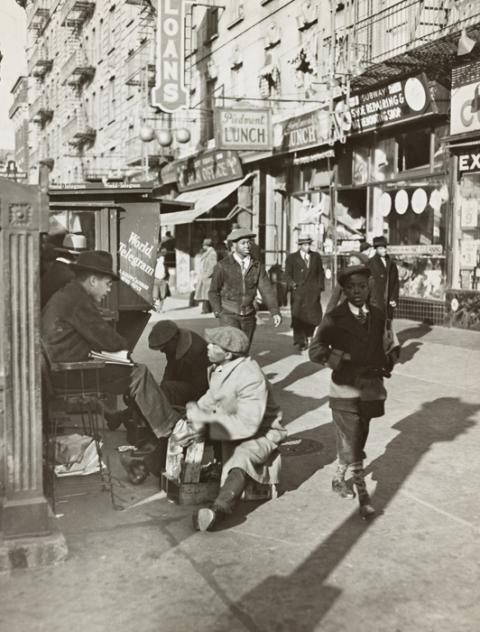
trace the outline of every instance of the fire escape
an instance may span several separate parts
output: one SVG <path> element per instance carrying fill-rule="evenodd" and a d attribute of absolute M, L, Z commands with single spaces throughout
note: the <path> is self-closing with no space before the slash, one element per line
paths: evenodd
<path fill-rule="evenodd" d="M 76 148 L 81 152 L 84 146 L 93 144 L 97 132 L 89 123 L 87 113 L 80 97 L 83 85 L 91 81 L 95 73 L 95 67 L 90 59 L 91 51 L 87 51 L 82 40 L 82 26 L 91 16 L 95 7 L 95 2 L 83 0 L 67 0 L 63 8 L 60 20 L 61 25 L 69 30 L 69 36 L 66 42 L 66 59 L 61 71 L 61 84 L 70 87 L 71 93 L 69 97 L 74 107 L 68 110 L 63 129 L 63 138 L 71 146 Z"/>

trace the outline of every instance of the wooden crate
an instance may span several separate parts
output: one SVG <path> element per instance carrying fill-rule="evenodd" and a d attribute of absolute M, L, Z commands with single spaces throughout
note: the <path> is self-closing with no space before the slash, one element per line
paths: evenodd
<path fill-rule="evenodd" d="M 216 480 L 204 482 L 188 483 L 170 479 L 162 472 L 161 479 L 161 489 L 167 493 L 167 497 L 180 505 L 190 505 L 205 504 L 213 502 L 217 496 L 220 488 L 220 481 Z"/>

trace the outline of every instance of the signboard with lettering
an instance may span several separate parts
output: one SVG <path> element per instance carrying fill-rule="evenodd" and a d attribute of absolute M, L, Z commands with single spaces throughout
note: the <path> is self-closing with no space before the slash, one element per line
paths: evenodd
<path fill-rule="evenodd" d="M 423 245 L 388 245 L 388 253 L 392 255 L 415 256 L 425 255 L 430 256 L 442 256 L 443 252 L 443 246 L 440 244 L 427 244 Z"/>
<path fill-rule="evenodd" d="M 458 153 L 458 169 L 460 173 L 472 173 L 480 171 L 480 147 L 474 147 L 466 150 L 464 149 Z"/>
<path fill-rule="evenodd" d="M 458 134 L 480 130 L 480 62 L 477 61 L 452 69 L 451 109 L 450 118 L 450 134 Z"/>
<path fill-rule="evenodd" d="M 188 95 L 184 81 L 184 32 L 186 0 L 161 0 L 157 5 L 156 68 L 156 81 L 151 93 L 151 101 L 153 106 L 160 108 L 163 112 L 172 113 L 188 106 Z"/>
<path fill-rule="evenodd" d="M 184 160 L 179 160 L 169 165 L 169 173 L 174 165 L 177 185 L 179 191 L 193 190 L 242 178 L 243 174 L 241 162 L 236 152 L 228 150 L 211 150 Z"/>
<path fill-rule="evenodd" d="M 435 103 L 432 98 L 429 83 L 425 75 L 420 75 L 395 82 L 383 87 L 349 97 L 349 110 L 351 118 L 350 133 L 356 133 L 404 121 L 425 113 L 438 111 Z"/>
<path fill-rule="evenodd" d="M 126 212 L 121 216 L 120 223 L 119 248 L 119 274 L 121 281 L 149 304 L 152 304 L 152 294 L 157 254 L 160 219 L 160 212 L 159 203 L 130 203 L 124 205 Z M 120 292 L 124 292 L 126 288 L 120 288 Z"/>
<path fill-rule="evenodd" d="M 331 131 L 330 118 L 328 109 L 320 109 L 315 111 L 297 116 L 276 124 L 273 127 L 273 138 L 274 152 L 279 153 L 294 151 L 328 143 L 331 137 Z"/>
<path fill-rule="evenodd" d="M 271 120 L 271 110 L 266 108 L 264 109 L 243 109 L 217 108 L 215 111 L 215 132 L 216 148 L 221 149 L 246 150 L 272 150 Z"/>

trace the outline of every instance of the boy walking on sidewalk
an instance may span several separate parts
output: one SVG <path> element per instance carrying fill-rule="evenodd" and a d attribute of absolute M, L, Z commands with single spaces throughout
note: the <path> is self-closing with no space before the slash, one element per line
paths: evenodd
<path fill-rule="evenodd" d="M 336 433 L 338 460 L 337 471 L 332 482 L 332 490 L 344 498 L 354 498 L 355 494 L 346 484 L 345 475 L 349 465 L 352 471 L 353 480 L 358 496 L 361 517 L 365 519 L 376 513 L 371 503 L 364 479 L 363 460 L 365 456 L 364 450 L 369 431 L 370 419 L 384 415 L 384 404 L 387 394 L 383 384 L 383 377 L 390 377 L 393 360 L 384 353 L 383 336 L 385 325 L 385 317 L 381 311 L 368 304 L 370 269 L 364 265 L 354 265 L 339 272 L 338 279 L 347 299 L 327 314 L 317 330 L 309 349 L 310 361 L 328 365 L 332 370 L 329 398 Z"/>

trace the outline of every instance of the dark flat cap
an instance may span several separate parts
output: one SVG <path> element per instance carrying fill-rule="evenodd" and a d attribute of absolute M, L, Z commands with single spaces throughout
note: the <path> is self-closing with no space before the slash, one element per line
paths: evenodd
<path fill-rule="evenodd" d="M 374 248 L 381 247 L 386 247 L 388 242 L 387 243 L 387 239 L 383 236 L 378 236 L 373 238 L 373 246 Z"/>
<path fill-rule="evenodd" d="M 175 322 L 168 320 L 163 320 L 156 323 L 153 327 L 149 335 L 148 342 L 149 348 L 154 349 L 158 349 L 162 347 L 178 333 L 179 329 Z"/>
<path fill-rule="evenodd" d="M 246 354 L 249 347 L 249 340 L 246 334 L 241 330 L 231 326 L 222 326 L 217 328 L 205 329 L 205 337 L 207 341 L 220 347 L 226 351 L 238 354 Z"/>
<path fill-rule="evenodd" d="M 351 275 L 355 274 L 359 274 L 363 275 L 368 278 L 371 274 L 370 269 L 365 265 L 352 265 L 354 266 L 349 266 L 339 271 L 337 277 L 339 284 L 343 287 L 346 281 Z"/>
<path fill-rule="evenodd" d="M 234 242 L 244 238 L 252 238 L 257 235 L 250 230 L 243 228 L 237 228 L 232 230 L 226 239 L 229 241 Z"/>

